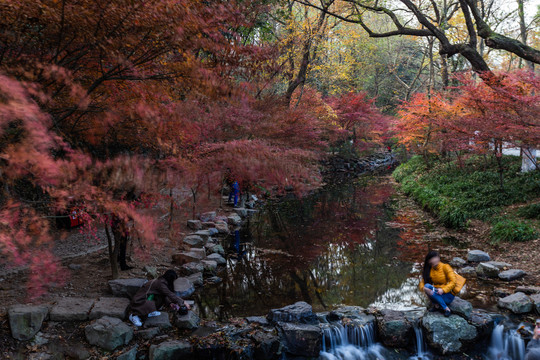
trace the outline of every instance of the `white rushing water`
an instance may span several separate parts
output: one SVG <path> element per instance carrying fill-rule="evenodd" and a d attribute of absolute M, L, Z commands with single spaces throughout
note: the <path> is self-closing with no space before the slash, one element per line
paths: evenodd
<path fill-rule="evenodd" d="M 375 336 L 375 330 L 373 322 L 364 326 L 350 325 L 331 325 L 323 330 L 323 350 L 320 355 L 320 359 L 329 360 L 367 360 L 384 359 L 382 352 L 384 348 L 379 344 L 376 343 Z"/>
<path fill-rule="evenodd" d="M 413 360 L 427 360 L 431 359 L 431 355 L 430 353 L 427 349 L 427 347 L 425 343 L 422 330 L 419 326 L 415 325 L 414 328 L 416 343 L 415 342 L 416 348 L 416 355 L 411 357 L 410 359 Z"/>
<path fill-rule="evenodd" d="M 499 323 L 492 332 L 491 342 L 486 357 L 487 360 L 523 360 L 525 356 L 525 345 L 524 341 L 516 329 L 505 329 L 503 325 Z"/>

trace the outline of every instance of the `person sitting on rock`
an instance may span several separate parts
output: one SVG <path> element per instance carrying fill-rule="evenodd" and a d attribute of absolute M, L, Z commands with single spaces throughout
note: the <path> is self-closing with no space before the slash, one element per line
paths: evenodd
<path fill-rule="evenodd" d="M 534 330 L 533 337 L 530 341 L 527 346 L 527 352 L 525 356 L 525 360 L 540 360 L 540 319 L 536 319 L 536 326 Z"/>
<path fill-rule="evenodd" d="M 455 296 L 453 292 L 456 285 L 456 276 L 454 271 L 451 266 L 440 261 L 440 257 L 438 252 L 432 250 L 428 252 L 425 258 L 423 269 L 422 279 L 418 287 L 425 292 L 425 293 L 434 305 L 434 310 L 438 309 L 444 311 L 444 315 L 447 317 L 451 315 L 451 311 L 448 305 L 453 301 Z"/>
<path fill-rule="evenodd" d="M 130 304 L 130 312 L 129 319 L 134 325 L 138 327 L 142 325 L 141 317 L 153 317 L 162 314 L 158 310 L 163 306 L 168 306 L 177 311 L 181 306 L 185 306 L 188 310 L 190 307 L 184 300 L 176 295 L 174 291 L 174 281 L 179 277 L 174 270 L 167 270 L 163 275 L 156 279 L 149 281 L 142 286 L 133 297 Z"/>

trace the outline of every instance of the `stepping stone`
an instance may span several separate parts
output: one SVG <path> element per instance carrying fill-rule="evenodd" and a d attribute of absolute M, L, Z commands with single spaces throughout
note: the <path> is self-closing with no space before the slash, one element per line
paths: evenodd
<path fill-rule="evenodd" d="M 252 316 L 250 317 L 246 317 L 246 321 L 250 324 L 252 323 L 259 324 L 265 326 L 270 325 L 270 324 L 266 318 L 262 316 Z"/>
<path fill-rule="evenodd" d="M 500 271 L 499 268 L 493 265 L 488 262 L 482 262 L 477 266 L 476 271 L 476 272 L 478 276 L 489 277 L 493 278 L 498 276 Z"/>
<path fill-rule="evenodd" d="M 187 226 L 188 228 L 196 231 L 202 229 L 202 222 L 199 220 L 187 220 Z"/>
<path fill-rule="evenodd" d="M 472 250 L 468 252 L 467 260 L 470 262 L 476 262 L 489 261 L 491 260 L 489 254 L 483 251 L 479 250 Z"/>
<path fill-rule="evenodd" d="M 516 314 L 520 314 L 527 313 L 531 312 L 533 308 L 533 302 L 530 297 L 520 292 L 516 293 L 498 300 L 498 306 L 501 308 L 507 309 L 511 311 Z"/>
<path fill-rule="evenodd" d="M 484 263 L 492 265 L 496 267 L 500 270 L 504 270 L 504 268 L 510 268 L 512 265 L 508 263 L 496 261 L 489 261 Z"/>
<path fill-rule="evenodd" d="M 201 260 L 201 264 L 203 265 L 204 269 L 204 271 L 213 273 L 214 272 L 217 270 L 217 262 L 213 260 Z"/>
<path fill-rule="evenodd" d="M 203 284 L 203 273 L 201 272 L 197 272 L 199 273 L 195 273 L 188 276 L 187 277 L 191 282 L 194 286 L 202 286 Z"/>
<path fill-rule="evenodd" d="M 213 253 L 209 255 L 208 255 L 206 259 L 215 261 L 217 264 L 218 265 L 226 265 L 226 259 L 221 256 L 221 255 L 217 253 Z"/>
<path fill-rule="evenodd" d="M 211 237 L 213 234 L 213 232 L 209 230 L 200 230 L 196 232 L 193 234 L 199 236 L 206 242 L 211 241 Z"/>
<path fill-rule="evenodd" d="M 504 271 L 503 271 L 499 273 L 498 277 L 502 280 L 507 281 L 511 281 L 519 279 L 525 276 L 526 274 L 523 270 L 517 269 L 512 269 Z"/>
<path fill-rule="evenodd" d="M 56 305 L 53 306 L 50 312 L 50 321 L 84 321 L 88 320 L 90 311 L 94 303 L 94 299 L 86 298 L 70 297 L 72 298 L 62 298 L 58 300 Z"/>
<path fill-rule="evenodd" d="M 149 360 L 171 360 L 182 359 L 186 358 L 190 356 L 192 351 L 191 345 L 188 341 L 178 340 L 171 340 L 155 345 L 151 345 L 149 349 Z"/>
<path fill-rule="evenodd" d="M 49 312 L 48 306 L 40 305 L 27 305 L 20 304 L 9 307 L 8 312 L 9 322 L 12 335 L 15 339 L 23 341 L 32 339 L 40 330 L 43 322 L 46 318 Z"/>
<path fill-rule="evenodd" d="M 122 319 L 123 321 L 126 317 L 127 307 L 129 306 L 130 300 L 126 298 L 108 297 L 101 297 L 95 304 L 91 311 L 89 316 L 91 320 L 100 318 L 105 316 Z"/>
<path fill-rule="evenodd" d="M 246 208 L 235 208 L 234 211 L 236 214 L 242 218 L 246 217 L 248 213 Z"/>
<path fill-rule="evenodd" d="M 201 222 L 212 222 L 214 221 L 216 217 L 216 212 L 214 211 L 210 211 L 212 212 L 206 212 L 201 214 L 200 217 Z"/>
<path fill-rule="evenodd" d="M 466 267 L 464 267 L 458 272 L 462 275 L 469 275 L 476 274 L 476 269 L 474 267 L 468 266 Z"/>
<path fill-rule="evenodd" d="M 201 224 L 204 229 L 214 228 L 215 227 L 215 223 L 213 222 L 205 222 Z M 197 229 L 200 230 L 202 229 Z"/>
<path fill-rule="evenodd" d="M 185 315 L 175 314 L 175 325 L 178 329 L 187 330 L 192 330 L 198 328 L 200 323 L 200 319 L 198 315 L 193 311 L 187 311 L 189 312 Z"/>
<path fill-rule="evenodd" d="M 218 231 L 220 233 L 224 234 L 228 234 L 229 232 L 229 228 L 227 223 L 225 222 L 221 222 L 216 223 L 215 227 Z"/>
<path fill-rule="evenodd" d="M 241 224 L 242 220 L 240 216 L 237 214 L 232 214 L 227 217 L 227 221 L 229 225 L 237 226 Z"/>
<path fill-rule="evenodd" d="M 131 299 L 139 289 L 143 285 L 147 282 L 147 279 L 135 278 L 129 279 L 122 279 L 110 280 L 108 283 L 113 295 L 117 297 L 126 297 Z"/>
<path fill-rule="evenodd" d="M 172 259 L 175 264 L 181 265 L 192 262 L 196 262 L 202 259 L 202 257 L 200 253 L 192 252 L 180 252 L 182 253 L 173 254 Z"/>
<path fill-rule="evenodd" d="M 182 270 L 183 272 L 188 274 L 192 274 L 205 271 L 204 270 L 204 265 L 199 262 L 192 262 L 182 265 Z"/>
<path fill-rule="evenodd" d="M 117 318 L 112 318 L 106 316 L 93 322 L 85 327 L 85 335 L 88 342 L 93 345 L 96 345 L 106 350 L 111 351 L 120 346 L 127 345 L 133 337 L 133 332 L 132 328 Z"/>
<path fill-rule="evenodd" d="M 462 267 L 466 265 L 467 263 L 467 261 L 459 257 L 455 257 L 450 261 L 450 265 L 454 267 Z"/>
<path fill-rule="evenodd" d="M 207 243 L 205 246 L 207 250 L 211 253 L 215 253 L 219 254 L 223 256 L 225 255 L 225 252 L 222 246 L 218 244 Z"/>
<path fill-rule="evenodd" d="M 192 247 L 202 248 L 205 242 L 206 242 L 201 236 L 197 235 L 188 235 L 183 239 L 183 243 L 184 243 Z"/>
<path fill-rule="evenodd" d="M 172 326 L 169 319 L 169 314 L 165 311 L 161 311 L 161 315 L 153 317 L 148 317 L 144 323 L 143 326 L 145 328 L 157 327 L 160 329 L 167 329 L 172 327 Z"/>
<path fill-rule="evenodd" d="M 206 250 L 203 248 L 191 248 L 189 252 L 195 253 L 199 255 L 201 260 L 206 258 Z"/>
<path fill-rule="evenodd" d="M 184 277 L 179 277 L 181 278 L 177 278 L 174 282 L 174 292 L 175 290 L 177 296 L 184 298 L 191 296 L 195 291 L 194 285 L 193 284 L 188 278 Z"/>

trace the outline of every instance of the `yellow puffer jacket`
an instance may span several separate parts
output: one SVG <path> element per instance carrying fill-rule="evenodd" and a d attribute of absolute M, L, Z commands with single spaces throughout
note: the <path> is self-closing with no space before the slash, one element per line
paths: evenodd
<path fill-rule="evenodd" d="M 453 291 L 456 286 L 456 276 L 454 271 L 451 266 L 445 263 L 440 262 L 436 267 L 431 268 L 430 274 L 432 281 L 432 285 L 437 288 L 441 288 L 445 294 L 451 292 L 455 295 L 458 295 Z M 423 291 L 424 285 L 423 278 L 419 285 L 419 289 Z"/>

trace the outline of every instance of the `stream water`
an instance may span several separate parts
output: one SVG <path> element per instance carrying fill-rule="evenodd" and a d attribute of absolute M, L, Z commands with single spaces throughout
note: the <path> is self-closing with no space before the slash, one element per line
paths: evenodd
<path fill-rule="evenodd" d="M 258 213 L 249 219 L 249 223 L 230 237 L 226 245 L 227 265 L 219 275 L 223 282 L 201 293 L 198 300 L 202 318 L 224 320 L 236 316 L 266 315 L 270 309 L 282 307 L 302 300 L 312 304 L 314 311 L 326 311 L 340 304 L 401 310 L 411 310 L 426 305 L 426 300 L 417 289 L 421 263 L 429 247 L 437 247 L 438 243 L 422 241 L 427 231 L 424 224 L 397 212 L 395 190 L 387 175 L 364 175 L 356 180 L 327 185 L 315 193 L 302 199 L 291 196 L 274 203 L 269 203 Z M 321 355 L 321 359 L 390 359 L 393 352 L 376 343 L 374 328 L 353 329 L 340 327 L 331 327 L 325 330 L 325 347 Z M 483 351 L 485 359 L 509 359 L 522 360 L 521 346 L 501 324 L 494 332 L 489 350 Z M 410 359 L 430 359 L 431 355 L 427 349 L 420 329 L 416 329 L 416 353 Z M 464 297 L 472 301 L 474 306 L 494 310 L 494 304 L 482 298 L 480 304 L 474 302 L 476 293 L 470 290 Z M 488 293 L 483 285 L 472 283 L 469 287 Z M 445 260 L 451 259 L 450 253 Z"/>

